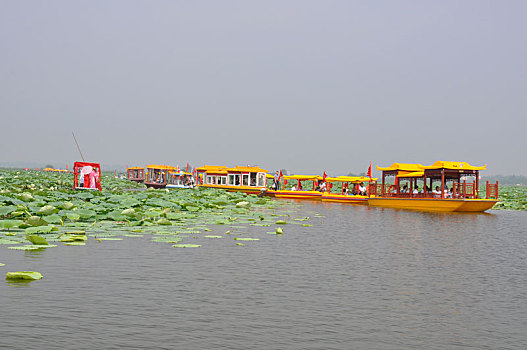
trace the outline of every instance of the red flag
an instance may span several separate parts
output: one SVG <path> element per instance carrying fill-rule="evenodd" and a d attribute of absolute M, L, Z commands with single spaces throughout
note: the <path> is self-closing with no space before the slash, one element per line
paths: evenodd
<path fill-rule="evenodd" d="M 326 172 L 324 171 L 323 176 L 323 180 L 324 182 L 327 176 Z"/>
<path fill-rule="evenodd" d="M 278 180 L 277 181 L 279 182 L 283 175 L 281 170 L 280 169 Z"/>
<path fill-rule="evenodd" d="M 189 170 L 189 163 L 187 162 L 186 172 L 190 171 Z"/>
<path fill-rule="evenodd" d="M 371 180 L 372 178 L 372 164 L 370 160 L 370 165 L 368 169 L 367 175 Z"/>

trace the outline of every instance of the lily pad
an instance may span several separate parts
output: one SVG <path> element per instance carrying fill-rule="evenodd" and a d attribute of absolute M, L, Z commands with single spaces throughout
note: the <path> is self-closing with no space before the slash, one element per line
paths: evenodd
<path fill-rule="evenodd" d="M 176 244 L 171 247 L 182 248 L 196 248 L 201 247 L 201 245 L 191 244 Z"/>
<path fill-rule="evenodd" d="M 16 272 L 7 272 L 6 275 L 6 279 L 11 280 L 38 280 L 43 278 L 43 277 L 39 272 L 31 271 L 20 271 Z"/>

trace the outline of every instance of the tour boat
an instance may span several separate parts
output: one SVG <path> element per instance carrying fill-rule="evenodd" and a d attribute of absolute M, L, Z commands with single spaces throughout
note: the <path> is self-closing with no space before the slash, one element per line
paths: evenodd
<path fill-rule="evenodd" d="M 170 172 L 168 176 L 168 181 L 166 187 L 166 188 L 170 188 L 189 189 L 194 188 L 194 180 L 192 176 L 192 173 L 181 171 L 171 172 Z"/>
<path fill-rule="evenodd" d="M 376 167 L 382 171 L 382 182 L 374 194 L 368 198 L 368 204 L 372 206 L 442 212 L 483 212 L 493 207 L 498 201 L 498 182 L 492 184 L 487 181 L 486 186 L 486 199 L 479 199 L 479 172 L 486 169 L 486 165 L 477 167 L 464 162 L 438 161 L 427 167 L 419 164 L 395 163 L 386 168 Z M 389 184 L 385 181 L 387 176 L 395 176 L 395 184 Z M 451 190 L 446 189 L 449 182 Z M 436 190 L 432 190 L 435 182 Z M 422 186 L 420 190 L 419 183 Z"/>
<path fill-rule="evenodd" d="M 289 181 L 296 181 L 295 189 L 279 189 L 277 190 L 273 189 L 269 189 L 264 192 L 264 195 L 278 198 L 301 199 L 320 200 L 322 196 L 322 191 L 317 189 L 317 185 L 323 178 L 322 176 L 314 175 L 283 175 L 284 182 L 284 186 Z M 308 190 L 303 190 L 302 185 L 302 181 L 312 181 L 312 187 Z"/>
<path fill-rule="evenodd" d="M 144 168 L 142 167 L 128 167 L 127 170 L 127 176 L 130 181 L 133 181 L 139 183 L 143 183 L 145 178 L 144 173 Z"/>
<path fill-rule="evenodd" d="M 260 195 L 262 191 L 265 191 L 267 182 L 266 177 L 267 170 L 261 168 L 256 166 L 237 166 L 233 168 L 229 168 L 225 166 L 215 166 L 205 165 L 195 169 L 197 176 L 197 186 L 200 187 L 223 189 L 233 192 L 243 192 L 249 194 L 253 194 Z"/>
<path fill-rule="evenodd" d="M 159 189 L 160 188 L 166 188 L 168 181 L 169 173 L 179 170 L 175 167 L 164 165 L 147 165 L 147 170 L 146 177 L 143 183 L 148 187 Z"/>
<path fill-rule="evenodd" d="M 74 178 L 73 185 L 74 190 L 97 190 L 102 191 L 101 184 L 101 169 L 99 163 L 81 162 L 74 162 L 73 172 Z"/>
<path fill-rule="evenodd" d="M 326 190 L 322 195 L 321 200 L 324 202 L 333 202 L 355 204 L 368 204 L 368 198 L 370 194 L 372 186 L 376 186 L 375 182 L 378 178 L 371 178 L 363 176 L 340 176 L 338 177 L 327 177 L 326 180 L 327 183 Z M 359 195 L 359 185 L 362 183 L 368 183 L 366 190 L 367 195 Z M 340 193 L 333 193 L 331 192 L 333 184 L 341 183 Z"/>

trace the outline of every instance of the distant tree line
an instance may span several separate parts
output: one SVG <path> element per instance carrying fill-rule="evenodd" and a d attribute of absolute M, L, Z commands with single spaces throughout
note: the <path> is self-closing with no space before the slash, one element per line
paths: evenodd
<path fill-rule="evenodd" d="M 519 175 L 494 175 L 492 176 L 482 176 L 482 180 L 492 182 L 499 181 L 500 186 L 501 185 L 518 185 L 527 186 L 527 176 Z"/>

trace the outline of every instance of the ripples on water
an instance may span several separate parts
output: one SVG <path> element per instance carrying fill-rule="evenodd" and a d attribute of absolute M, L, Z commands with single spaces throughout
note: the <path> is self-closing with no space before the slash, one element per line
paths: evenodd
<path fill-rule="evenodd" d="M 7 264 L 0 271 L 37 270 L 44 275 L 44 280 L 28 283 L 0 283 L 0 349 L 54 348 L 67 349 L 350 349 L 527 349 L 527 215 L 523 212 L 500 211 L 489 214 L 437 214 L 334 204 L 305 202 L 297 216 L 311 216 L 310 227 L 286 225 L 282 237 L 266 234 L 268 227 L 251 227 L 247 236 L 261 238 L 240 248 L 228 235 L 222 239 L 198 239 L 203 247 L 196 249 L 177 249 L 168 244 L 151 242 L 149 237 L 97 242 L 90 240 L 86 247 L 58 247 L 39 252 L 18 252 L 0 247 L 0 261 Z M 313 211 L 323 214 L 324 218 L 313 218 Z M 225 232 L 224 226 L 208 234 Z"/>

